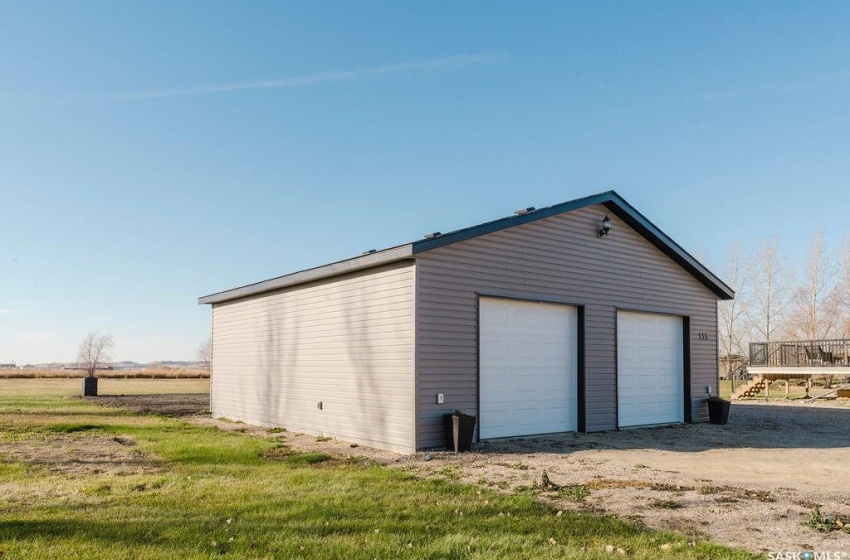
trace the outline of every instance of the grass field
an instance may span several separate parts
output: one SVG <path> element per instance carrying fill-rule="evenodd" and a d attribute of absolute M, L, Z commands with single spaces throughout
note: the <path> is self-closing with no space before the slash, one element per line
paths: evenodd
<path fill-rule="evenodd" d="M 97 372 L 97 377 L 101 379 L 107 378 L 124 379 L 169 379 L 192 378 L 209 378 L 209 371 L 204 369 L 179 368 L 175 367 L 153 367 L 149 368 L 105 370 Z M 20 369 L 10 368 L 8 369 L 0 369 L 0 379 L 13 379 L 18 378 L 22 379 L 37 378 L 57 378 L 80 379 L 85 373 L 79 370 L 51 369 Z"/>
<path fill-rule="evenodd" d="M 156 393 L 161 394 L 209 393 L 210 387 L 209 379 L 108 379 L 98 378 L 98 390 L 100 395 L 128 395 Z M 53 378 L 41 378 L 37 379 L 0 379 L 0 398 L 7 397 L 13 398 L 27 396 L 67 399 L 80 395 L 82 388 L 82 378 L 71 379 Z"/>
<path fill-rule="evenodd" d="M 0 380 L 0 555 L 4 559 L 319 558 L 372 559 L 611 558 L 606 545 L 622 548 L 629 558 L 751 558 L 749 554 L 702 542 L 691 544 L 683 537 L 650 531 L 610 517 L 564 512 L 561 516 L 529 495 L 508 496 L 442 480 L 420 479 L 393 469 L 314 453 L 296 454 L 275 440 L 203 427 L 178 419 L 154 415 L 143 416 L 77 399 L 77 385 L 61 380 Z M 115 381 L 109 390 L 122 393 L 164 391 L 172 393 L 207 389 L 196 381 Z"/>

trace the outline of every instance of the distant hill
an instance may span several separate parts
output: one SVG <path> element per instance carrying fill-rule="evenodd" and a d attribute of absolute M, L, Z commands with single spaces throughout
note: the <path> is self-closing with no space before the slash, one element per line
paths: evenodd
<path fill-rule="evenodd" d="M 120 370 L 127 369 L 151 369 L 164 367 L 178 369 L 199 369 L 204 365 L 200 362 L 192 361 L 163 360 L 146 363 L 140 363 L 132 361 L 125 361 L 115 362 L 105 365 L 110 365 L 114 369 Z M 44 369 L 62 369 L 68 367 L 73 367 L 77 364 L 70 362 L 64 363 L 52 362 L 50 363 L 29 364 L 18 366 L 23 368 Z"/>

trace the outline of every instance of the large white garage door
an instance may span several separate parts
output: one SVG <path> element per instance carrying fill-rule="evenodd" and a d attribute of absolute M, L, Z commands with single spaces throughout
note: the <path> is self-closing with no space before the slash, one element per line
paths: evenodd
<path fill-rule="evenodd" d="M 548 433 L 576 430 L 577 358 L 576 350 L 577 316 L 575 307 L 560 305 L 491 298 L 481 298 L 480 304 L 480 437 L 484 439 L 512 436 Z"/>
<path fill-rule="evenodd" d="M 618 422 L 620 427 L 682 422 L 684 418 L 684 394 L 683 325 L 681 317 L 656 314 L 619 311 L 617 320 Z"/>

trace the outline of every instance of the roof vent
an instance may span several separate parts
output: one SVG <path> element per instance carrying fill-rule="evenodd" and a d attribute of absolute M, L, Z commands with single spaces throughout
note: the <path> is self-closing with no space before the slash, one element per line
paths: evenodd
<path fill-rule="evenodd" d="M 514 212 L 514 214 L 520 216 L 534 211 L 537 209 L 534 207 L 526 207 L 528 208 L 521 209 Z"/>
<path fill-rule="evenodd" d="M 363 252 L 362 255 L 367 255 L 372 254 L 377 252 L 377 250 L 375 249 L 370 249 L 368 250 Z"/>
<path fill-rule="evenodd" d="M 442 233 L 438 231 L 439 232 L 435 232 L 425 235 L 424 238 L 427 239 L 433 239 L 442 235 Z"/>

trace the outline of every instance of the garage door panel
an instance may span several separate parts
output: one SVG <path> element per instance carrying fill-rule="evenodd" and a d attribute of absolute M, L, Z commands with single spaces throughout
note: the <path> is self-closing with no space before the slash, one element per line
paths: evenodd
<path fill-rule="evenodd" d="M 640 363 L 653 363 L 656 359 L 656 348 L 643 347 L 638 348 L 638 355 L 636 359 Z"/>
<path fill-rule="evenodd" d="M 682 318 L 676 316 L 620 311 L 618 315 L 617 327 L 618 405 L 618 417 L 620 427 L 680 422 L 684 420 L 684 362 Z"/>
<path fill-rule="evenodd" d="M 528 359 L 536 359 L 541 353 L 541 346 L 538 341 L 519 341 L 515 343 L 514 348 L 515 355 L 523 360 Z"/>
<path fill-rule="evenodd" d="M 510 412 L 505 408 L 494 407 L 489 412 L 490 417 L 489 422 L 494 430 L 502 430 L 507 428 L 510 424 Z"/>
<path fill-rule="evenodd" d="M 507 349 L 504 345 L 491 343 L 488 341 L 482 341 L 481 352 L 481 359 L 492 358 L 504 358 L 508 355 Z"/>
<path fill-rule="evenodd" d="M 565 406 L 555 406 L 548 408 L 543 408 L 541 411 L 541 420 L 544 424 L 551 425 L 557 425 L 562 422 L 568 411 Z"/>
<path fill-rule="evenodd" d="M 558 313 L 547 313 L 545 318 L 545 322 L 546 326 L 551 328 L 566 329 L 570 328 L 568 323 L 569 319 L 567 315 Z"/>
<path fill-rule="evenodd" d="M 506 401 L 509 397 L 512 385 L 510 378 L 506 375 L 493 375 L 489 381 L 494 392 L 494 396 L 501 397 L 494 399 L 494 402 L 499 402 L 503 397 Z"/>
<path fill-rule="evenodd" d="M 566 393 L 568 390 L 566 377 L 556 376 L 550 376 L 546 375 L 541 381 L 543 391 L 549 392 Z"/>
<path fill-rule="evenodd" d="M 519 426 L 532 426 L 537 424 L 539 419 L 540 413 L 540 408 L 536 405 L 525 408 L 515 408 L 515 417 L 516 421 Z"/>
<path fill-rule="evenodd" d="M 516 324 L 521 325 L 531 326 L 535 326 L 539 324 L 541 320 L 540 314 L 536 312 L 529 310 L 524 310 L 518 309 L 516 312 Z"/>
<path fill-rule="evenodd" d="M 546 343 L 544 346 L 544 357 L 548 360 L 555 360 L 559 361 L 567 359 L 571 353 L 571 347 L 566 343 Z"/>
<path fill-rule="evenodd" d="M 480 434 L 482 438 L 503 437 L 576 430 L 576 312 L 575 307 L 488 298 L 482 298 L 480 316 Z M 495 351 L 496 346 L 504 351 Z"/>
<path fill-rule="evenodd" d="M 507 324 L 508 316 L 508 310 L 494 307 L 486 308 L 482 307 L 480 311 L 480 315 L 482 319 L 486 319 L 487 323 L 493 326 L 503 325 Z"/>

